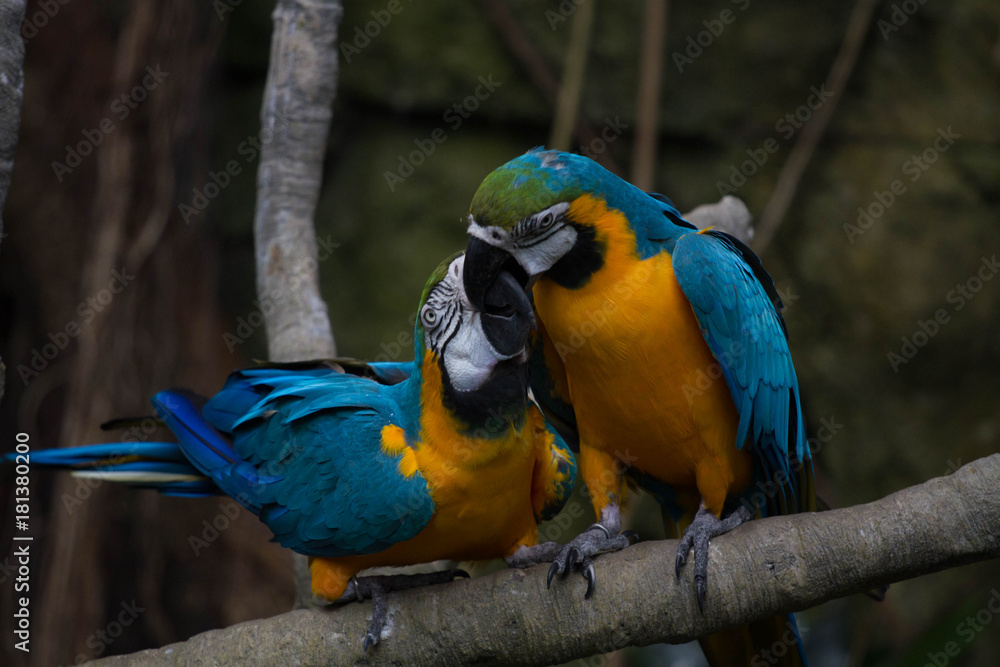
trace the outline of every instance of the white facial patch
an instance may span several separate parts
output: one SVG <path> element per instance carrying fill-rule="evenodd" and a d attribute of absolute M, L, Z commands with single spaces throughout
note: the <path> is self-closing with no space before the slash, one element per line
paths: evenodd
<path fill-rule="evenodd" d="M 495 226 L 485 226 L 478 224 L 470 213 L 468 234 L 510 253 L 530 277 L 535 277 L 549 269 L 575 245 L 578 235 L 576 229 L 565 222 L 565 215 L 571 206 L 568 202 L 560 202 L 518 222 L 511 231 Z"/>
<path fill-rule="evenodd" d="M 577 230 L 570 225 L 564 225 L 544 240 L 530 246 L 514 248 L 511 253 L 529 276 L 534 277 L 548 270 L 560 259 L 573 248 L 577 239 Z"/>
<path fill-rule="evenodd" d="M 481 313 L 475 310 L 466 296 L 463 279 L 465 255 L 455 259 L 449 267 L 446 277 L 434 287 L 421 311 L 421 317 L 425 330 L 425 346 L 443 357 L 445 367 L 452 385 L 457 391 L 472 391 L 480 388 L 489 378 L 497 363 L 517 356 L 526 357 L 526 351 L 522 350 L 514 355 L 503 355 L 494 348 L 487 338 L 482 328 Z"/>

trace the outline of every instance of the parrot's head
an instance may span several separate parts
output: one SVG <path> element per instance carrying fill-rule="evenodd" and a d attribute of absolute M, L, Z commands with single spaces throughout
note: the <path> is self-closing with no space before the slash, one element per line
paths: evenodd
<path fill-rule="evenodd" d="M 443 383 L 451 398 L 462 401 L 479 400 L 478 394 L 489 394 L 500 397 L 507 391 L 522 400 L 527 386 L 526 349 L 529 332 L 534 325 L 533 309 L 527 296 L 515 278 L 506 272 L 501 272 L 484 294 L 485 302 L 489 304 L 489 313 L 473 307 L 466 295 L 463 278 L 466 255 L 458 254 L 441 263 L 427 282 L 419 306 L 416 327 L 416 344 L 426 363 L 436 363 L 440 368 Z"/>
<path fill-rule="evenodd" d="M 584 285 L 605 263 L 608 235 L 639 220 L 655 220 L 657 240 L 667 240 L 693 229 L 663 197 L 648 195 L 584 156 L 549 150 L 533 149 L 489 174 L 475 193 L 468 217 L 469 241 L 464 271 L 466 292 L 473 306 L 488 312 L 490 307 L 483 297 L 502 270 L 513 274 L 526 289 L 542 274 L 570 290 Z M 647 239 L 654 236 L 645 229 L 630 232 Z"/>

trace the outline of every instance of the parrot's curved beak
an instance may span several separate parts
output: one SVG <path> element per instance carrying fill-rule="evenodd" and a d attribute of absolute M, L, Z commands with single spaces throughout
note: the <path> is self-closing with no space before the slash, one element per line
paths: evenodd
<path fill-rule="evenodd" d="M 509 271 L 502 268 L 482 294 L 481 308 L 482 328 L 486 338 L 498 353 L 509 358 L 520 354 L 526 346 L 530 330 L 535 327 L 534 312 L 530 301 L 521 284 Z"/>
<path fill-rule="evenodd" d="M 503 270 L 509 271 L 524 291 L 528 287 L 529 277 L 513 256 L 504 249 L 490 244 L 477 237 L 471 237 L 465 252 L 464 287 L 467 296 L 474 308 L 484 312 L 488 309 L 484 299 L 487 291 Z"/>

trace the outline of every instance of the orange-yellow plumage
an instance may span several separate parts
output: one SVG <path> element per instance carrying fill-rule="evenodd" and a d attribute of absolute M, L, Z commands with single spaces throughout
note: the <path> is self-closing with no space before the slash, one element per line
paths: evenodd
<path fill-rule="evenodd" d="M 382 432 L 382 451 L 395 455 L 402 454 L 398 470 L 407 477 L 418 471 L 427 482 L 435 507 L 434 515 L 424 529 L 414 537 L 375 554 L 333 558 L 314 558 L 310 561 L 313 593 L 330 600 L 341 597 L 351 577 L 363 569 L 421 563 L 443 559 L 458 560 L 482 560 L 511 555 L 521 546 L 531 546 L 538 542 L 536 515 L 550 479 L 558 479 L 558 471 L 543 466 L 549 466 L 552 436 L 545 428 L 543 416 L 534 408 L 530 409 L 524 422 L 516 427 L 497 418 L 496 428 L 501 437 L 479 437 L 462 435 L 463 426 L 442 405 L 442 378 L 437 356 L 427 351 L 422 363 L 421 416 L 421 439 L 411 447 L 400 428 L 387 425 Z"/>
<path fill-rule="evenodd" d="M 624 461 L 672 486 L 697 505 L 698 495 L 718 517 L 728 496 L 751 484 L 752 462 L 748 450 L 735 448 L 738 416 L 727 385 L 721 378 L 702 390 L 704 376 L 710 376 L 718 363 L 706 343 L 690 305 L 673 275 L 670 255 L 664 252 L 642 261 L 637 254 L 635 237 L 623 215 L 586 194 L 571 203 L 568 218 L 595 227 L 597 241 L 604 246 L 604 264 L 584 286 L 569 290 L 543 276 L 534 287 L 534 301 L 552 345 L 562 361 L 568 394 L 576 414 L 581 445 L 579 461 L 581 475 L 590 488 L 598 518 L 609 491 L 618 494 L 619 482 L 604 472 L 614 469 L 614 460 Z"/>

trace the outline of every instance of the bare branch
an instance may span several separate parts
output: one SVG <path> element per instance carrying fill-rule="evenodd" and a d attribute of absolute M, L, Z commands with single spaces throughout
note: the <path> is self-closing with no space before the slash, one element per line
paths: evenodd
<path fill-rule="evenodd" d="M 563 151 L 570 150 L 570 144 L 577 117 L 579 102 L 583 87 L 585 67 L 588 55 L 590 38 L 593 21 L 595 0 L 591 0 L 578 7 L 571 21 L 570 41 L 566 51 L 561 81 L 557 97 L 554 121 L 549 143 L 551 148 Z"/>
<path fill-rule="evenodd" d="M 544 565 L 526 571 L 508 570 L 480 578 L 396 594 L 389 599 L 390 621 L 382 641 L 365 662 L 360 650 L 370 604 L 352 604 L 331 610 L 300 610 L 199 635 L 186 642 L 104 661 L 112 665 L 193 663 L 226 665 L 285 664 L 293 657 L 297 664 L 438 665 L 442 664 L 541 665 L 559 663 L 627 646 L 682 642 L 777 613 L 799 610 L 882 585 L 973 562 L 1000 557 L 1000 453 L 971 463 L 951 475 L 908 488 L 875 502 L 846 509 L 753 521 L 713 541 L 706 612 L 699 615 L 689 568 L 678 583 L 672 577 L 676 540 L 644 543 L 596 559 L 598 587 L 590 601 L 583 598 L 586 583 L 581 576 L 557 581 L 546 591 Z"/>
<path fill-rule="evenodd" d="M 781 171 L 773 194 L 762 212 L 755 247 L 756 254 L 763 255 L 784 218 L 793 200 L 801 178 L 828 126 L 853 70 L 871 23 L 871 17 L 879 0 L 858 0 L 850 16 L 842 44 L 824 85 L 829 85 L 831 99 L 818 109 L 811 119 L 804 127 L 786 162 Z"/>
<path fill-rule="evenodd" d="M 258 292 L 266 317 L 269 357 L 276 362 L 335 356 L 335 345 L 325 303 L 319 294 L 317 256 L 313 217 L 322 179 L 322 166 L 336 89 L 338 62 L 336 37 L 342 11 L 340 0 L 279 0 L 273 14 L 274 26 L 270 63 L 261 114 L 261 158 L 257 181 L 258 189 L 255 228 Z"/>
<path fill-rule="evenodd" d="M 648 191 L 655 189 L 655 173 L 659 125 L 660 93 L 669 8 L 669 0 L 646 0 L 643 19 L 638 88 L 636 104 L 636 131 L 633 143 L 633 152 L 631 182 L 639 188 Z"/>
<path fill-rule="evenodd" d="M 23 94 L 23 72 L 24 44 L 20 31 L 25 9 L 25 0 L 11 0 L 0 5 L 0 243 L 3 238 L 3 227 L 2 212 L 10 182 L 13 166 L 14 154 L 17 143 Z M 0 401 L 3 397 L 5 385 L 5 366 L 0 359 Z"/>
<path fill-rule="evenodd" d="M 508 49 L 524 70 L 533 84 L 548 102 L 555 107 L 559 93 L 559 85 L 552 67 L 514 16 L 504 0 L 481 0 L 489 19 L 504 41 Z M 576 139 L 583 145 L 590 145 L 601 138 L 587 120 L 578 113 L 576 117 L 573 131 Z M 622 175 L 622 171 L 608 151 L 601 151 L 589 156 L 614 174 Z"/>
<path fill-rule="evenodd" d="M 749 245 L 754 236 L 753 220 L 748 208 L 742 200 L 730 195 L 726 195 L 716 203 L 700 205 L 684 215 L 685 219 L 701 229 L 712 227 L 732 235 Z"/>

